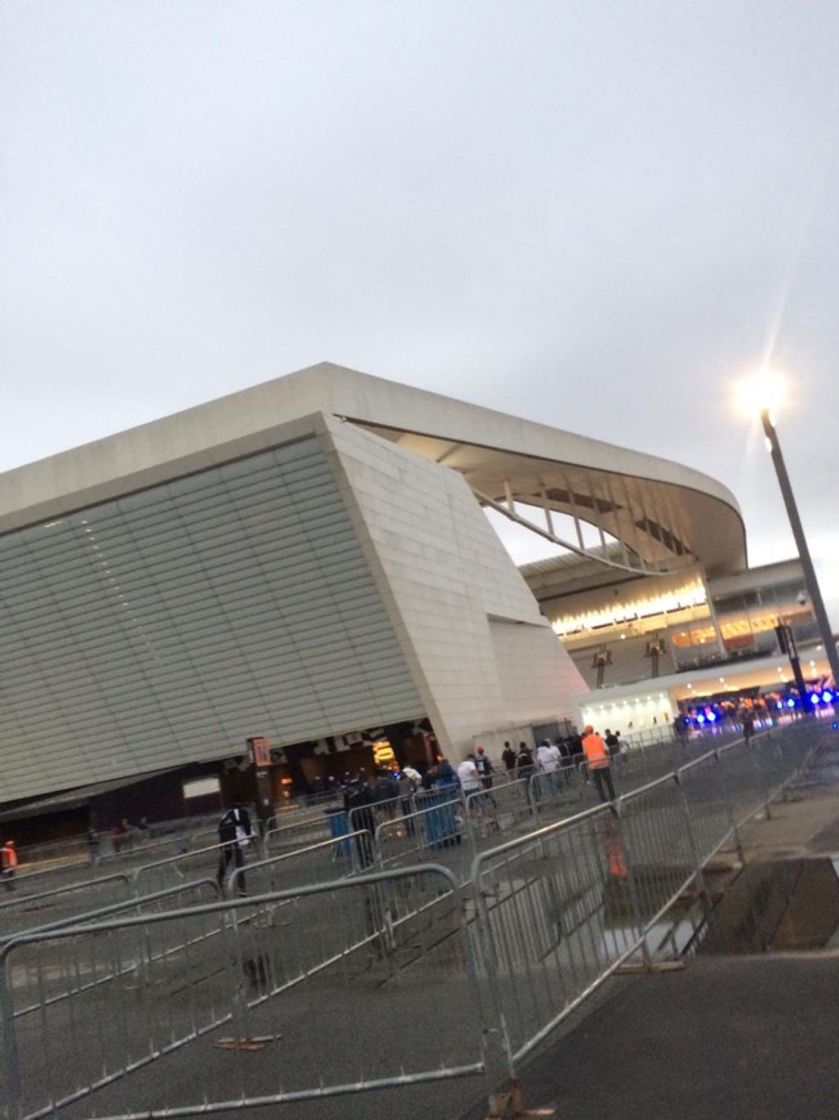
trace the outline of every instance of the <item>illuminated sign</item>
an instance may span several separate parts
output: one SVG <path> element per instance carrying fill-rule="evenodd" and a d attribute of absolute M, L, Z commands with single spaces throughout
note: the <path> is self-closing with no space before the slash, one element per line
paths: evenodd
<path fill-rule="evenodd" d="M 391 745 L 387 739 L 377 741 L 373 745 L 373 753 L 374 761 L 379 765 L 387 763 L 395 760 L 395 754 Z"/>

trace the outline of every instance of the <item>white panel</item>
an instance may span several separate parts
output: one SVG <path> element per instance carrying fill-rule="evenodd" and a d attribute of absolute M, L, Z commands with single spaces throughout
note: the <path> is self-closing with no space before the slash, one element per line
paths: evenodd
<path fill-rule="evenodd" d="M 380 568 L 392 615 L 397 622 L 403 646 L 413 660 L 415 673 L 440 742 L 457 756 L 470 749 L 474 733 L 573 711 L 570 695 L 585 690 L 585 683 L 544 619 L 533 596 L 462 478 L 455 472 L 419 458 L 386 441 L 354 427 L 329 421 L 338 464 Z M 512 633 L 516 635 L 498 647 L 493 633 Z M 496 624 L 497 616 L 509 622 Z"/>
<path fill-rule="evenodd" d="M 241 752 L 247 735 L 264 734 L 281 744 L 423 715 L 423 708 L 320 442 L 314 437 L 64 517 L 52 527 L 35 526 L 0 537 L 4 581 L 0 605 L 0 737 L 5 761 L 0 773 L 0 797 L 4 799 Z"/>

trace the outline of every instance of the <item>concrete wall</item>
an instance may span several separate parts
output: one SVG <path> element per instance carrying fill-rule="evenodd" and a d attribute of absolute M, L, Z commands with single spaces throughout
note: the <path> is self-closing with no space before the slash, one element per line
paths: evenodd
<path fill-rule="evenodd" d="M 354 426 L 326 419 L 333 443 L 335 475 L 348 502 L 416 683 L 444 750 L 459 758 L 469 750 L 477 731 L 571 713 L 570 694 L 585 690 L 585 683 L 556 639 L 527 586 L 460 475 L 407 452 Z"/>

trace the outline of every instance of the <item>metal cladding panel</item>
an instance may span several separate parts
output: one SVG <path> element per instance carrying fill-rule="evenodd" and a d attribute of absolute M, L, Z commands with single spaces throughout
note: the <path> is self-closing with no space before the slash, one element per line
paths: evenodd
<path fill-rule="evenodd" d="M 276 745 L 420 715 L 424 710 L 318 438 L 312 437 L 0 537 L 0 747 L 0 798 L 5 799 L 242 752 L 247 736 L 266 734 Z"/>

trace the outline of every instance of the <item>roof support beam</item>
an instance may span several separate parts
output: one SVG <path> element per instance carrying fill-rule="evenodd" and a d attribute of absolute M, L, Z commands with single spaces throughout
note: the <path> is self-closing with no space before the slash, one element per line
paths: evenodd
<path fill-rule="evenodd" d="M 651 574 L 648 568 L 630 564 L 621 563 L 607 558 L 596 551 L 591 551 L 583 546 L 577 545 L 558 537 L 554 533 L 522 516 L 514 508 L 487 495 L 472 487 L 473 493 L 482 505 L 493 509 L 510 520 L 561 547 L 609 568 L 627 572 L 637 575 L 647 575 Z M 671 568 L 659 567 L 657 573 L 664 573 L 678 570 L 686 565 L 682 561 Z"/>

